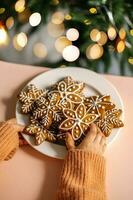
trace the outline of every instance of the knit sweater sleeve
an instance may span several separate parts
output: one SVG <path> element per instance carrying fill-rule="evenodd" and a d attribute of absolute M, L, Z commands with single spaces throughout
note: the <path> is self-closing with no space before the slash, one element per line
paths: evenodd
<path fill-rule="evenodd" d="M 64 162 L 64 163 L 60 179 L 56 200 L 106 200 L 105 187 L 105 161 L 103 157 L 92 153 L 90 152 L 86 152 L 82 150 L 73 150 L 69 151 Z"/>

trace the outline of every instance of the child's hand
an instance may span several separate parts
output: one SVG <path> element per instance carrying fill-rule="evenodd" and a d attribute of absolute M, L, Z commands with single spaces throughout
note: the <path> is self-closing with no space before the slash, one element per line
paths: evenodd
<path fill-rule="evenodd" d="M 100 130 L 95 124 L 91 124 L 90 128 L 87 132 L 86 136 L 82 142 L 76 147 L 75 146 L 74 141 L 70 133 L 67 134 L 66 143 L 67 147 L 69 150 L 73 149 L 77 148 L 75 149 L 80 149 L 86 151 L 98 154 L 103 155 L 104 152 L 106 148 L 106 139 L 102 132 Z"/>

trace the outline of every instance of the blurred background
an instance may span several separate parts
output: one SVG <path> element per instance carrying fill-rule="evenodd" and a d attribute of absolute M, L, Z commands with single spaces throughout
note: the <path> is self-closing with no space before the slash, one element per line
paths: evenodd
<path fill-rule="evenodd" d="M 90 69 L 97 72 L 128 76 L 133 76 L 133 5 L 132 0 L 84 0 L 36 0 L 4 0 L 0 2 L 0 59 L 5 61 L 24 64 L 28 64 L 50 67 L 50 68 L 72 66 L 77 66 Z"/>

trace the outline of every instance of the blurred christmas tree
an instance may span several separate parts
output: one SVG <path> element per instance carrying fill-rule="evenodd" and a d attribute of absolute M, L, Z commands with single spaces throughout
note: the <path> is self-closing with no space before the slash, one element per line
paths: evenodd
<path fill-rule="evenodd" d="M 51 67 L 78 66 L 88 68 L 99 72 L 101 67 L 104 72 L 109 71 L 112 64 L 112 60 L 116 59 L 120 74 L 124 75 L 127 69 L 133 74 L 133 5 L 132 0 L 87 0 L 72 0 L 68 1 L 62 0 L 17 0 L 19 1 L 11 0 L 0 2 L 0 49 L 7 45 L 14 48 L 20 54 L 27 49 L 30 44 L 30 39 L 34 34 L 38 41 L 31 45 L 32 53 L 37 59 L 30 62 L 33 64 Z M 49 52 L 47 45 L 43 42 L 39 41 L 39 36 L 38 32 L 44 25 L 47 30 L 48 34 L 43 34 L 45 41 L 49 40 L 53 42 L 52 50 Z M 51 53 L 52 51 L 56 51 L 55 57 L 59 59 L 54 59 Z M 51 36 L 54 40 L 47 37 Z M 5 59 L 1 55 L 1 59 Z"/>

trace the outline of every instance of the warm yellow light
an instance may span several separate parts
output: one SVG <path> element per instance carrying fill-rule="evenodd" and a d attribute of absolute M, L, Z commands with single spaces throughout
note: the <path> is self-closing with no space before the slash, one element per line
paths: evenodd
<path fill-rule="evenodd" d="M 114 27 L 109 27 L 108 30 L 107 34 L 108 32 L 108 36 L 110 40 L 114 40 L 115 39 L 117 35 L 116 31 Z"/>
<path fill-rule="evenodd" d="M 51 21 L 53 21 L 51 22 L 55 24 L 59 24 L 63 23 L 64 19 L 64 14 L 61 12 L 55 12 L 52 16 Z"/>
<path fill-rule="evenodd" d="M 92 41 L 98 41 L 100 38 L 99 32 L 100 33 L 98 29 L 92 29 L 92 31 L 90 33 L 90 37 Z"/>
<path fill-rule="evenodd" d="M 8 40 L 8 36 L 6 31 L 3 26 L 0 26 L 0 45 L 7 45 L 9 41 Z"/>
<path fill-rule="evenodd" d="M 5 12 L 5 8 L 0 8 L 0 14 L 3 14 Z"/>
<path fill-rule="evenodd" d="M 41 43 L 36 43 L 33 48 L 33 52 L 36 57 L 41 58 L 45 58 L 47 55 L 47 49 L 45 45 Z"/>
<path fill-rule="evenodd" d="M 11 29 L 13 27 L 14 23 L 14 18 L 13 17 L 9 17 L 6 21 L 6 25 L 8 29 Z"/>
<path fill-rule="evenodd" d="M 41 17 L 40 13 L 36 12 L 34 13 L 30 16 L 29 21 L 30 25 L 34 27 L 35 26 L 39 25 L 41 21 Z"/>
<path fill-rule="evenodd" d="M 86 50 L 86 55 L 88 59 L 96 59 L 100 58 L 103 54 L 103 47 L 97 44 L 93 44 L 89 46 Z"/>
<path fill-rule="evenodd" d="M 16 50 L 20 51 L 26 46 L 28 39 L 27 41 L 27 37 L 25 33 L 22 32 L 14 36 L 13 41 L 13 45 Z"/>
<path fill-rule="evenodd" d="M 15 8 L 16 12 L 19 12 L 20 13 L 24 11 L 25 7 L 25 0 L 18 0 L 15 4 Z"/>
<path fill-rule="evenodd" d="M 23 50 L 23 47 L 19 46 L 18 42 L 17 41 L 17 35 L 15 35 L 13 39 L 13 45 L 16 50 L 19 51 Z"/>
<path fill-rule="evenodd" d="M 69 28 L 71 29 L 68 29 L 66 33 L 66 37 L 71 41 L 76 41 L 79 37 L 79 31 L 78 30 L 74 28 Z"/>
<path fill-rule="evenodd" d="M 125 47 L 125 42 L 121 40 L 117 43 L 117 48 L 116 46 L 118 53 L 122 53 L 124 51 Z"/>
<path fill-rule="evenodd" d="M 65 47 L 62 54 L 64 59 L 69 62 L 72 62 L 76 60 L 76 58 L 77 60 L 80 54 L 80 52 L 78 48 L 79 47 L 77 47 L 73 45 L 68 45 L 70 46 Z"/>
<path fill-rule="evenodd" d="M 85 25 L 90 25 L 91 23 L 92 22 L 88 19 L 85 19 L 84 21 Z"/>
<path fill-rule="evenodd" d="M 97 36 L 97 40 L 98 44 L 103 45 L 105 45 L 108 39 L 108 38 L 105 32 L 102 31 L 98 33 Z"/>
<path fill-rule="evenodd" d="M 89 12 L 92 14 L 96 14 L 97 13 L 97 9 L 93 7 L 89 9 Z"/>
<path fill-rule="evenodd" d="M 27 37 L 25 33 L 22 32 L 18 34 L 17 37 L 17 42 L 19 46 L 23 48 L 24 47 L 26 46 L 27 42 Z"/>
<path fill-rule="evenodd" d="M 126 32 L 124 28 L 121 28 L 119 31 L 119 36 L 121 40 L 125 39 L 126 35 Z"/>
<path fill-rule="evenodd" d="M 133 57 L 129 57 L 131 58 L 128 58 L 128 62 L 132 65 L 133 65 Z"/>
<path fill-rule="evenodd" d="M 133 37 L 133 29 L 130 30 L 130 35 L 132 35 Z"/>
<path fill-rule="evenodd" d="M 65 28 L 63 23 L 61 24 L 56 25 L 58 24 L 52 24 L 54 23 L 50 22 L 47 27 L 49 35 L 53 37 L 57 37 L 61 36 L 64 32 Z"/>
<path fill-rule="evenodd" d="M 54 5 L 58 5 L 59 4 L 59 0 L 52 0 L 52 4 Z"/>
<path fill-rule="evenodd" d="M 73 17 L 69 14 L 66 14 L 65 17 L 66 20 L 71 20 L 72 18 Z"/>
<path fill-rule="evenodd" d="M 71 45 L 73 43 L 64 36 L 62 36 L 58 38 L 55 42 L 55 46 L 56 50 L 60 53 L 62 53 L 63 49 L 67 46 Z"/>

